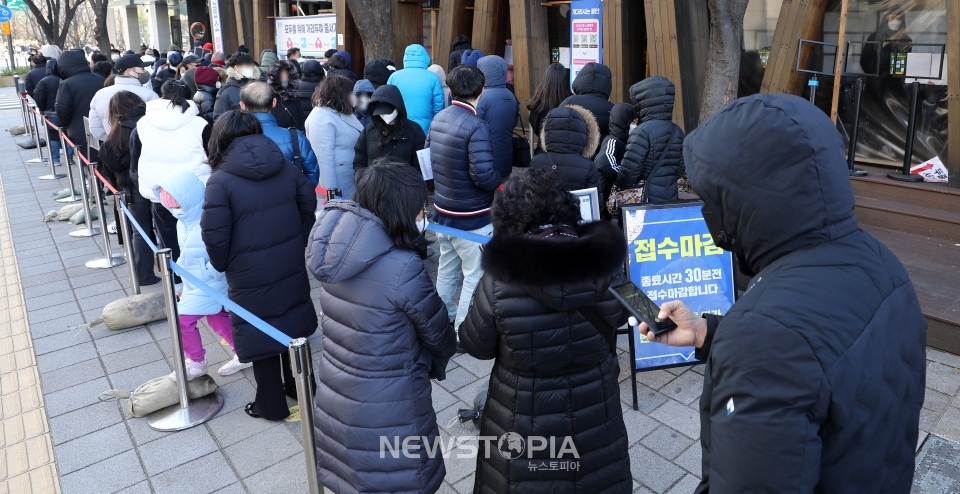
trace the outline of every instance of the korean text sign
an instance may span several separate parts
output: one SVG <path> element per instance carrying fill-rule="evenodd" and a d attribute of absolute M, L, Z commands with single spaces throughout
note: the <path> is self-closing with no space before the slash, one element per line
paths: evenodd
<path fill-rule="evenodd" d="M 571 58 L 569 68 L 570 66 L 571 83 L 576 77 L 580 70 L 587 64 L 593 62 L 602 63 L 602 0 L 573 0 L 571 4 L 570 19 L 571 24 L 570 29 L 571 36 L 570 53 Z"/>
<path fill-rule="evenodd" d="M 735 283 L 732 254 L 715 246 L 701 213 L 702 204 L 698 201 L 671 205 L 624 206 L 623 211 L 623 223 L 628 245 L 628 278 L 658 305 L 673 300 L 680 300 L 699 315 L 706 313 L 723 315 L 735 302 Z M 641 370 L 680 365 L 695 362 L 693 347 L 671 347 L 647 341 L 638 331 L 633 330 L 635 368 Z"/>
<path fill-rule="evenodd" d="M 282 17 L 275 18 L 276 28 L 276 41 L 278 54 L 283 54 L 290 48 L 296 47 L 300 48 L 302 56 L 310 58 L 323 58 L 324 52 L 330 49 L 336 49 L 337 45 L 336 18 L 335 14 L 323 14 L 312 16 Z"/>

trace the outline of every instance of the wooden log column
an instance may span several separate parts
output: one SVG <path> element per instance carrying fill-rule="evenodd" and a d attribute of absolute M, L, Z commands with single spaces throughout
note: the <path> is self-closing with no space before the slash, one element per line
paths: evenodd
<path fill-rule="evenodd" d="M 525 116 L 528 112 L 525 106 L 540 79 L 551 61 L 547 25 L 547 15 L 546 8 L 540 5 L 540 0 L 510 0 L 510 14 L 513 52 L 514 58 L 514 83 L 516 95 L 520 103 L 521 113 Z"/>
<path fill-rule="evenodd" d="M 266 48 L 279 49 L 275 44 L 274 4 L 273 0 L 252 0 L 253 17 L 253 37 L 254 41 L 250 51 L 259 57 L 260 52 Z"/>
<path fill-rule="evenodd" d="M 436 45 L 433 50 L 436 55 L 434 62 L 444 68 L 445 72 L 449 71 L 448 63 L 454 39 L 461 34 L 471 37 L 473 32 L 473 19 L 472 10 L 468 10 L 468 7 L 472 8 L 473 4 L 472 0 L 445 0 L 440 3 L 440 8 L 437 25 Z"/>
<path fill-rule="evenodd" d="M 510 15 L 509 6 L 510 0 L 475 0 L 472 33 L 472 47 L 479 50 L 485 55 L 496 55 L 503 56 L 506 43 L 510 30 Z"/>
<path fill-rule="evenodd" d="M 795 71 L 799 39 L 817 39 L 820 32 L 827 2 L 823 0 L 785 0 L 778 19 L 770 54 L 760 93 L 786 94 L 801 95 L 807 77 Z M 810 60 L 801 60 L 805 65 Z"/>

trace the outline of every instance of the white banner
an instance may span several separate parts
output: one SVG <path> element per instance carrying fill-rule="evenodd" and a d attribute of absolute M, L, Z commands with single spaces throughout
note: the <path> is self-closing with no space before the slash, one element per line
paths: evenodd
<path fill-rule="evenodd" d="M 322 58 L 325 51 L 337 48 L 336 14 L 323 14 L 312 16 L 282 17 L 275 18 L 276 30 L 276 45 L 278 54 L 285 54 L 289 48 L 298 47 L 301 51 L 302 56 L 312 58 Z"/>
<path fill-rule="evenodd" d="M 222 25 L 220 17 L 219 0 L 210 0 L 210 12 L 212 36 L 214 47 L 214 51 L 217 52 L 223 53 L 228 56 L 224 48 L 222 32 Z"/>

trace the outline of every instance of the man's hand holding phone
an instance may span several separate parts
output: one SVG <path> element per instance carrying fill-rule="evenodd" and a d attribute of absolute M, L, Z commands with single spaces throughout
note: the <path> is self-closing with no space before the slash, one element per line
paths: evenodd
<path fill-rule="evenodd" d="M 639 331 L 650 341 L 678 347 L 685 346 L 692 346 L 699 348 L 703 345 L 707 332 L 707 325 L 706 320 L 694 313 L 682 301 L 671 301 L 663 304 L 660 308 L 658 319 L 663 320 L 672 320 L 677 326 L 677 328 L 657 336 L 653 333 L 645 322 L 637 321 L 633 316 L 629 317 L 629 324 L 634 327 L 639 322 Z"/>

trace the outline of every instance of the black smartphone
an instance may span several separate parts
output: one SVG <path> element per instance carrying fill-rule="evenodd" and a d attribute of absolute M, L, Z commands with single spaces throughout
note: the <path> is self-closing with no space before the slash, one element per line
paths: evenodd
<path fill-rule="evenodd" d="M 658 317 L 660 309 L 653 301 L 634 284 L 629 281 L 620 285 L 609 288 L 610 292 L 617 298 L 638 321 L 642 321 L 647 323 L 654 335 L 660 335 L 676 328 L 676 324 L 671 319 L 661 320 Z"/>

